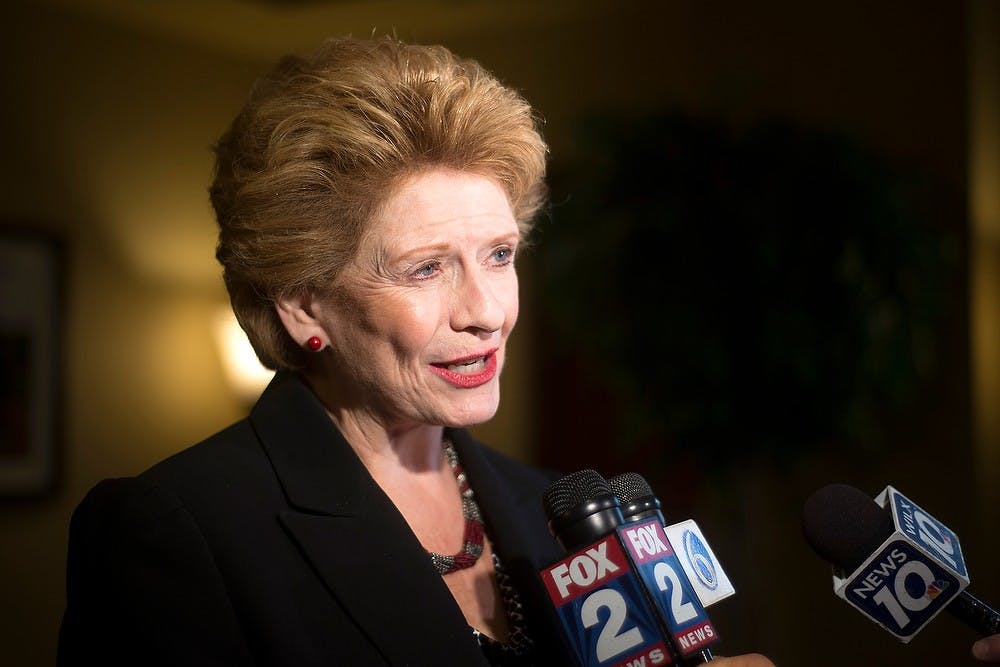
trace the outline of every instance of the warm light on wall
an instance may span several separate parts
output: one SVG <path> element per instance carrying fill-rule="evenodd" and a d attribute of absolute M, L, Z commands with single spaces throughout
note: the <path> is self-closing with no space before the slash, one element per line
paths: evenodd
<path fill-rule="evenodd" d="M 258 360 L 249 341 L 228 305 L 220 310 L 215 323 L 215 335 L 227 382 L 243 401 L 253 402 L 273 376 L 274 372 L 263 367 Z"/>
<path fill-rule="evenodd" d="M 976 471 L 980 491 L 977 509 L 986 535 L 994 529 L 1000 517 L 1000 415 L 996 407 L 1000 402 L 1000 120 L 1000 6 L 989 0 L 976 0 L 968 4 L 970 33 L 968 90 L 969 96 L 968 178 L 969 182 L 969 260 L 970 360 L 973 438 L 976 455 Z"/>

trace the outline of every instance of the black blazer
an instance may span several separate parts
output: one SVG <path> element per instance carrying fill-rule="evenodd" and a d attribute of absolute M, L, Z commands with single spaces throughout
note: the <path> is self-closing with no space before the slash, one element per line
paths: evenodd
<path fill-rule="evenodd" d="M 68 602 L 60 634 L 59 664 L 206 665 L 486 665 L 457 604 L 404 519 L 367 472 L 310 390 L 297 377 L 286 375 L 273 381 L 246 419 L 135 477 L 102 481 L 84 499 L 71 521 L 67 582 Z M 553 615 L 548 610 L 537 571 L 561 555 L 547 530 L 540 497 L 553 478 L 483 447 L 462 430 L 449 431 L 477 497 L 493 545 L 524 599 L 529 627 L 546 664 L 566 664 Z"/>

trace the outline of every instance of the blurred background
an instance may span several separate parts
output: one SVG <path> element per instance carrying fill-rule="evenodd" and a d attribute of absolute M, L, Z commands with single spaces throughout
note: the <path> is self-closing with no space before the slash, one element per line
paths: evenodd
<path fill-rule="evenodd" d="M 671 519 L 696 518 L 737 587 L 737 596 L 711 608 L 726 653 L 762 651 L 781 665 L 975 665 L 968 655 L 974 634 L 947 616 L 937 619 L 906 647 L 833 596 L 829 568 L 805 545 L 798 522 L 803 502 L 819 486 L 840 480 L 874 495 L 890 482 L 960 535 L 977 595 L 1000 605 L 998 518 L 1000 458 L 1000 4 L 988 0 L 807 3 L 778 0 L 750 3 L 709 0 L 626 1 L 348 0 L 39 0 L 8 2 L 2 50 L 4 160 L 0 161 L 0 244 L 25 238 L 55 249 L 56 310 L 33 335 L 0 340 L 3 401 L 25 397 L 30 357 L 54 383 L 43 399 L 53 447 L 40 443 L 39 478 L 20 485 L 0 475 L 0 644 L 5 665 L 52 665 L 63 601 L 68 517 L 87 490 L 101 478 L 134 474 L 243 416 L 253 400 L 228 380 L 216 323 L 227 302 L 214 256 L 214 225 L 207 197 L 213 144 L 240 106 L 255 76 L 281 53 L 310 50 L 326 36 L 394 33 L 406 41 L 441 43 L 480 62 L 527 97 L 541 116 L 550 147 L 552 202 L 522 263 L 522 317 L 506 371 L 501 412 L 477 434 L 518 458 L 563 470 L 639 471 L 651 481 Z M 8 275 L 3 307 L 34 301 L 38 280 Z M 25 450 L 0 442 L 0 468 L 15 469 Z"/>

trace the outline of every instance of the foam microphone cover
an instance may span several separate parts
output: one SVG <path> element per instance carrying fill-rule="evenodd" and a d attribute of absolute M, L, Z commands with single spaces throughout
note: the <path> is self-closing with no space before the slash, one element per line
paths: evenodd
<path fill-rule="evenodd" d="M 844 484 L 831 484 L 816 491 L 804 504 L 802 519 L 802 528 L 805 539 L 817 554 L 835 566 L 847 572 L 852 572 L 878 548 L 895 531 L 891 513 L 881 507 L 869 496 L 854 487 Z"/>

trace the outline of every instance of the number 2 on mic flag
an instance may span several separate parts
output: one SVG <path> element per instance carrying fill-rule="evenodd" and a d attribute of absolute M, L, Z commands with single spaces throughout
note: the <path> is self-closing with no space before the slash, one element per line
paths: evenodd
<path fill-rule="evenodd" d="M 624 524 L 617 529 L 622 543 L 651 596 L 664 621 L 678 651 L 686 658 L 713 644 L 718 640 L 718 636 L 691 584 L 687 579 L 678 557 L 672 548 L 659 521 L 654 518 L 646 521 Z"/>
<path fill-rule="evenodd" d="M 637 579 L 615 535 L 611 534 L 544 569 L 540 574 L 563 626 L 565 635 L 582 667 L 637 667 L 670 665 L 671 659 L 644 595 L 641 582 Z"/>

